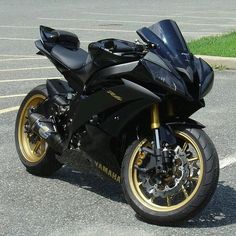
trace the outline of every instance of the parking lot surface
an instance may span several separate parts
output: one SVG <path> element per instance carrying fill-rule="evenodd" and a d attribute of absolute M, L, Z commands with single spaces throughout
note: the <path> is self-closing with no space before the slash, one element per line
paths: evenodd
<path fill-rule="evenodd" d="M 131 234 L 142 235 L 235 235 L 236 225 L 236 125 L 236 108 L 235 104 L 236 76 L 236 71 L 216 71 L 214 87 L 211 92 L 206 98 L 206 107 L 192 116 L 206 126 L 206 131 L 216 145 L 220 160 L 221 170 L 219 183 L 216 193 L 208 206 L 199 216 L 187 223 L 178 227 L 162 227 L 148 224 L 139 220 L 132 209 L 126 203 L 119 185 L 106 180 L 102 180 L 93 174 L 68 167 L 64 167 L 48 179 L 33 176 L 27 173 L 19 160 L 15 149 L 14 138 L 14 126 L 17 110 L 24 96 L 34 87 L 45 82 L 47 78 L 62 77 L 45 57 L 35 55 L 37 51 L 33 43 L 39 36 L 38 25 L 43 25 L 71 31 L 77 34 L 81 41 L 81 47 L 86 49 L 89 42 L 109 37 L 126 39 L 131 41 L 137 38 L 135 30 L 143 26 L 147 26 L 161 19 L 170 18 L 176 20 L 187 40 L 198 38 L 205 35 L 218 34 L 236 29 L 236 1 L 202 1 L 139 1 L 107 1 L 97 0 L 77 1 L 73 0 L 65 1 L 15 1 L 0 1 L 0 155 L 1 159 L 0 172 L 0 235 L 127 235 Z"/>

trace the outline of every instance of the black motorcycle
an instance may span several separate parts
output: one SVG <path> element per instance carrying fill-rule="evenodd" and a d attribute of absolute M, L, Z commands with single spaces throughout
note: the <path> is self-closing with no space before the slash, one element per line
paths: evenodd
<path fill-rule="evenodd" d="M 42 176 L 49 176 L 64 165 L 59 156 L 70 158 L 70 151 L 78 153 L 77 158 L 79 162 L 84 158 L 100 171 L 121 184 L 127 201 L 140 217 L 149 222 L 156 224 L 171 224 L 189 219 L 204 208 L 211 198 L 217 186 L 219 174 L 219 162 L 217 153 L 213 143 L 203 130 L 203 125 L 189 118 L 195 112 L 204 106 L 204 97 L 212 88 L 214 77 L 213 69 L 204 61 L 192 55 L 176 23 L 171 20 L 164 20 L 149 27 L 140 28 L 137 32 L 143 42 L 137 40 L 133 43 L 123 40 L 110 38 L 90 43 L 88 47 L 88 52 L 80 48 L 79 38 L 73 33 L 40 26 L 41 40 L 34 42 L 40 54 L 46 55 L 66 79 L 48 79 L 46 83 L 37 87 L 30 91 L 23 101 L 17 114 L 15 133 L 16 146 L 20 159 L 30 174 Z"/>

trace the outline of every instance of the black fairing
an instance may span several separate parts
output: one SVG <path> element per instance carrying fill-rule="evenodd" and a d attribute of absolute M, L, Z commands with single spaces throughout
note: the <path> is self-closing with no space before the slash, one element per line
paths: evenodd
<path fill-rule="evenodd" d="M 172 53 L 174 55 L 178 55 L 181 53 L 189 53 L 189 51 L 186 43 L 179 28 L 175 22 L 171 20 L 163 20 L 149 27 L 149 29 L 153 32 L 159 37 Z"/>
<path fill-rule="evenodd" d="M 130 81 L 123 79 L 119 83 L 111 85 L 104 85 L 104 87 L 98 91 L 88 96 L 81 98 L 76 99 L 72 102 L 71 106 L 72 108 L 69 115 L 73 121 L 71 124 L 71 135 L 87 122 L 93 116 L 107 113 L 106 117 L 106 121 L 104 120 L 100 122 L 101 124 L 104 122 L 109 122 L 106 124 L 109 124 L 111 120 L 115 121 L 114 117 L 116 116 L 120 116 L 118 120 L 116 120 L 115 127 L 113 122 L 113 127 L 109 125 L 102 125 L 106 131 L 111 135 L 117 135 L 121 130 L 126 123 L 133 117 L 134 117 L 136 112 L 140 112 L 143 108 L 151 105 L 156 102 L 160 102 L 162 100 L 157 95 L 151 92 L 147 89 Z M 116 114 L 117 110 L 121 110 L 123 111 Z M 127 114 L 128 111 L 132 111 L 130 115 Z M 135 106 L 137 111 L 131 108 Z M 123 110 L 124 107 L 129 107 L 128 109 Z M 111 113 L 111 109 L 116 109 L 114 110 Z M 81 110 L 84 112 L 80 113 L 80 111 Z M 123 114 L 121 117 L 121 113 Z"/>
<path fill-rule="evenodd" d="M 151 76 L 152 79 L 156 82 L 157 86 L 163 87 L 169 91 L 171 93 L 175 93 L 178 95 L 186 97 L 189 100 L 191 100 L 191 96 L 188 92 L 187 88 L 183 80 L 178 73 L 174 73 L 166 64 L 162 58 L 157 55 L 153 53 L 149 52 L 143 59 L 142 62 L 143 66 L 144 66 Z"/>
<path fill-rule="evenodd" d="M 88 49 L 92 59 L 95 64 L 100 68 L 108 67 L 109 66 L 124 63 L 130 62 L 140 59 L 139 55 L 136 50 L 136 46 L 135 43 L 130 42 L 123 40 L 118 39 L 114 39 L 110 38 L 112 39 L 106 39 L 95 42 L 89 44 Z"/>
<path fill-rule="evenodd" d="M 200 99 L 207 95 L 211 89 L 213 85 L 214 81 L 214 72 L 210 66 L 204 60 L 200 58 L 199 59 L 195 58 L 194 59 L 194 60 L 196 68 L 198 74 L 199 82 L 199 97 Z"/>
<path fill-rule="evenodd" d="M 193 56 L 189 50 L 179 28 L 175 22 L 171 20 L 163 20 L 147 28 L 147 27 L 142 28 L 137 31 L 138 34 L 146 43 L 155 45 L 143 59 L 142 62 L 145 67 L 150 73 L 151 77 L 160 85 L 164 87 L 168 90 L 186 98 L 188 100 L 200 100 L 209 92 L 213 84 L 214 74 L 212 68 L 204 61 Z"/>
<path fill-rule="evenodd" d="M 170 20 L 164 20 L 156 23 L 149 27 L 145 27 L 137 31 L 141 38 L 146 42 L 154 44 L 157 46 L 156 53 L 162 57 L 169 60 L 175 67 L 186 67 L 192 64 L 189 60 L 186 60 L 186 55 L 191 56 L 186 43 L 177 25 L 174 21 Z"/>
<path fill-rule="evenodd" d="M 49 51 L 57 44 L 69 49 L 74 50 L 78 49 L 80 46 L 80 42 L 77 36 L 74 34 L 73 33 L 61 30 L 56 30 L 52 28 L 40 25 L 40 33 L 41 39 L 44 43 L 44 44 Z"/>
<path fill-rule="evenodd" d="M 66 103 L 70 108 L 62 118 L 66 121 L 63 126 L 59 129 L 68 148 L 74 148 L 80 141 L 80 148 L 91 156 L 95 160 L 111 170 L 119 174 L 121 161 L 128 144 L 138 137 L 150 137 L 151 133 L 150 124 L 150 108 L 155 102 L 159 104 L 161 126 L 160 131 L 160 139 L 174 145 L 175 139 L 170 130 L 176 126 L 195 127 L 203 128 L 200 124 L 188 119 L 194 112 L 204 106 L 203 98 L 210 90 L 213 84 L 214 76 L 213 70 L 204 60 L 196 58 L 191 54 L 183 37 L 176 23 L 171 20 L 165 20 L 148 27 L 136 31 L 147 45 L 138 44 L 118 39 L 105 39 L 89 44 L 88 53 L 80 49 L 78 37 L 71 33 L 40 26 L 42 40 L 35 41 L 36 46 L 43 54 L 47 56 L 63 75 L 69 84 L 55 80 L 46 82 L 49 95 L 48 106 L 55 101 L 60 102 L 59 98 L 65 98 Z M 64 93 L 73 93 L 70 99 L 66 97 Z"/>

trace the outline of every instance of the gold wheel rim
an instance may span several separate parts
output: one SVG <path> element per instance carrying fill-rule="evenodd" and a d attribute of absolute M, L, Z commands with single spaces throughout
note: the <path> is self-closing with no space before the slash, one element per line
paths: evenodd
<path fill-rule="evenodd" d="M 158 205 L 157 204 L 153 202 L 153 198 L 147 198 L 140 188 L 140 182 L 138 179 L 138 172 L 136 168 L 134 168 L 134 165 L 137 159 L 137 156 L 141 147 L 147 145 L 148 141 L 145 139 L 140 142 L 135 149 L 132 155 L 129 166 L 129 181 L 132 192 L 139 202 L 146 207 L 154 211 L 164 212 L 168 212 L 176 210 L 182 207 L 188 203 L 192 199 L 193 199 L 197 192 L 200 187 L 202 181 L 204 168 L 203 159 L 202 154 L 199 147 L 192 137 L 185 133 L 180 131 L 176 131 L 176 136 L 184 141 L 189 143 L 193 146 L 196 151 L 199 164 L 199 172 L 200 172 L 198 176 L 196 185 L 192 192 L 189 195 L 188 193 L 183 184 L 182 188 L 183 195 L 185 196 L 185 199 L 179 203 L 174 205 L 171 204 L 171 198 L 169 197 L 166 198 L 166 206 Z M 191 161 L 193 160 L 188 159 Z"/>
<path fill-rule="evenodd" d="M 46 153 L 47 149 L 47 144 L 43 139 L 39 138 L 38 139 L 35 143 L 30 142 L 29 137 L 29 135 L 34 135 L 32 134 L 27 134 L 25 131 L 25 125 L 27 121 L 28 112 L 29 108 L 35 108 L 46 99 L 46 96 L 45 96 L 41 94 L 36 94 L 29 98 L 22 110 L 19 118 L 18 131 L 18 140 L 20 149 L 22 154 L 27 161 L 32 163 L 36 163 L 42 160 L 44 157 Z"/>

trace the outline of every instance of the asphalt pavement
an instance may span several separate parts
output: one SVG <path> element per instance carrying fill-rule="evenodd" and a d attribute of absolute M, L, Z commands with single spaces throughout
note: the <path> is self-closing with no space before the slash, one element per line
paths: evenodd
<path fill-rule="evenodd" d="M 206 98 L 206 107 L 194 114 L 193 118 L 206 125 L 206 131 L 215 144 L 219 155 L 221 166 L 220 181 L 215 195 L 210 203 L 201 214 L 186 224 L 174 228 L 151 225 L 140 221 L 124 199 L 120 186 L 107 180 L 102 180 L 94 174 L 85 172 L 69 167 L 64 167 L 48 179 L 33 176 L 27 173 L 19 160 L 15 149 L 14 138 L 14 126 L 17 110 L 25 94 L 34 87 L 45 82 L 47 78 L 62 77 L 44 57 L 35 55 L 37 51 L 33 43 L 39 36 L 38 28 L 40 24 L 71 31 L 79 35 L 82 48 L 86 49 L 89 42 L 109 37 L 131 40 L 138 38 L 134 30 L 143 26 L 147 26 L 161 19 L 170 18 L 176 20 L 187 40 L 198 38 L 205 35 L 218 34 L 236 29 L 236 4 L 234 0 L 218 1 L 203 0 L 197 1 L 142 1 L 138 0 L 124 1 L 93 0 L 81 1 L 15 1 L 0 1 L 0 155 L 1 159 L 0 172 L 0 235 L 131 235 L 235 235 L 236 225 L 236 147 L 236 108 L 235 104 L 236 76 L 236 71 L 215 71 L 215 82 L 212 91 Z"/>

